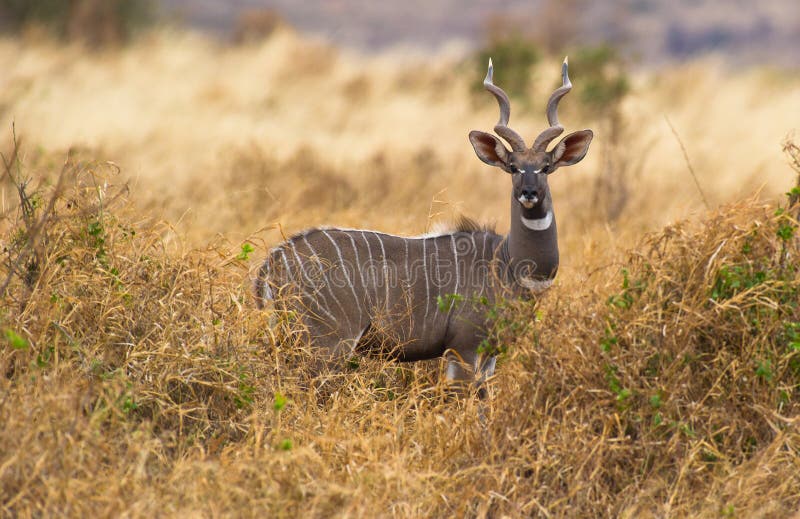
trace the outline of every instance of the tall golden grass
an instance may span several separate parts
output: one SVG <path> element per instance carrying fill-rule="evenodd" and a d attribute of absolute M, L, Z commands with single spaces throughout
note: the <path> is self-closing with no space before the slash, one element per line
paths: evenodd
<path fill-rule="evenodd" d="M 417 209 L 439 199 L 435 213 L 448 205 L 482 219 L 507 223 L 506 182 L 475 159 L 465 134 L 471 129 L 489 129 L 496 118 L 496 103 L 488 94 L 474 98 L 470 85 L 482 80 L 486 64 L 463 64 L 458 54 L 429 56 L 398 53 L 367 57 L 304 39 L 287 30 L 279 30 L 264 43 L 237 47 L 221 46 L 191 33 L 157 33 L 125 50 L 85 54 L 81 47 L 12 40 L 0 41 L 0 57 L 5 65 L 0 91 L 1 122 L 7 130 L 14 119 L 30 147 L 49 154 L 80 145 L 118 163 L 155 214 L 177 223 L 192 243 L 202 243 L 219 232 L 243 238 L 271 221 L 292 230 L 322 221 L 344 225 L 367 225 L 400 232 L 419 232 L 429 224 Z M 624 220 L 652 228 L 704 208 L 679 146 L 664 117 L 668 117 L 684 143 L 705 194 L 714 205 L 764 189 L 765 196 L 774 196 L 786 187 L 781 167 L 769 167 L 783 162 L 780 143 L 797 124 L 795 115 L 800 109 L 797 74 L 769 69 L 730 72 L 711 59 L 653 73 L 633 73 L 634 88 L 622 107 L 624 122 L 617 149 L 608 149 L 605 122 L 582 114 L 578 97 L 567 97 L 562 116 L 570 128 L 592 127 L 598 136 L 591 153 L 580 167 L 552 178 L 562 226 L 591 223 L 592 182 L 606 172 L 608 156 L 626 168 L 628 191 Z M 350 209 L 337 189 L 321 194 L 300 212 L 291 200 L 318 176 L 315 168 L 322 168 L 365 205 L 404 207 L 407 200 L 369 198 L 378 189 L 410 191 L 419 202 L 411 211 Z M 537 66 L 533 92 L 516 93 L 531 100 L 527 107 L 515 102 L 511 123 L 525 136 L 534 136 L 544 125 L 543 104 L 558 79 L 558 60 L 554 59 Z M 255 199 L 261 211 L 238 209 L 242 199 Z M 576 85 L 581 81 L 581 70 L 570 71 Z"/>
<path fill-rule="evenodd" d="M 504 306 L 492 337 L 507 348 L 485 402 L 449 398 L 436 362 L 403 365 L 371 357 L 328 380 L 324 393 L 308 389 L 310 351 L 290 322 L 275 322 L 253 305 L 249 275 L 268 247 L 290 231 L 318 224 L 366 227 L 411 234 L 458 212 L 507 226 L 508 180 L 477 161 L 465 137 L 470 128 L 488 129 L 497 118 L 494 100 L 471 96 L 468 82 L 480 80 L 484 71 L 468 70 L 456 56 L 355 55 L 280 30 L 264 43 L 225 48 L 188 33 L 158 33 L 126 49 L 87 55 L 79 48 L 10 40 L 0 41 L 0 121 L 20 133 L 18 148 L 7 131 L 4 147 L 0 340 L 0 508 L 3 515 L 204 516 L 747 516 L 784 517 L 797 512 L 800 497 L 800 437 L 797 430 L 800 332 L 796 213 L 782 195 L 795 181 L 781 145 L 800 112 L 798 76 L 770 69 L 731 73 L 710 60 L 637 76 L 624 104 L 621 143 L 612 148 L 603 137 L 605 121 L 591 119 L 568 97 L 561 117 L 570 128 L 593 127 L 598 135 L 584 164 L 552 177 L 564 261 L 556 284 L 543 298 Z M 610 222 L 595 202 L 611 164 L 626 182 L 618 217 Z M 540 101 L 512 113 L 512 124 L 525 135 L 535 134 L 544 119 Z M 531 97 L 543 100 L 557 78 L 556 59 L 536 69 L 537 86 Z M 705 208 L 681 149 L 681 142 L 710 208 Z"/>

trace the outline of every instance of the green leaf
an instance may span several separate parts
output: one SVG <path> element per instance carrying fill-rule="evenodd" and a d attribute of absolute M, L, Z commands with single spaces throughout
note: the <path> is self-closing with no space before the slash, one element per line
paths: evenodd
<path fill-rule="evenodd" d="M 10 329 L 5 329 L 4 334 L 7 340 L 13 349 L 18 350 L 25 350 L 29 348 L 29 344 L 27 340 L 23 337 L 18 334 L 14 331 Z"/>
<path fill-rule="evenodd" d="M 626 388 L 622 388 L 618 393 L 616 398 L 618 402 L 623 402 L 625 401 L 632 396 L 632 393 L 630 389 Z"/>
<path fill-rule="evenodd" d="M 273 406 L 274 411 L 281 411 L 285 407 L 287 403 L 287 399 L 280 393 L 275 393 L 274 397 Z"/>
<path fill-rule="evenodd" d="M 661 395 L 657 394 L 650 396 L 650 403 L 653 408 L 656 409 L 660 408 L 662 404 L 662 399 Z"/>
<path fill-rule="evenodd" d="M 776 234 L 781 240 L 786 241 L 790 240 L 794 234 L 795 228 L 793 225 L 787 224 L 783 224 L 777 229 Z"/>
<path fill-rule="evenodd" d="M 246 242 L 241 245 L 241 251 L 236 257 L 237 260 L 245 261 L 249 259 L 249 254 L 255 250 L 253 246 L 249 243 Z"/>
<path fill-rule="evenodd" d="M 439 311 L 443 312 L 447 312 L 453 309 L 456 305 L 460 303 L 464 300 L 464 296 L 457 294 L 446 294 L 443 296 L 437 296 L 437 304 Z"/>
<path fill-rule="evenodd" d="M 131 396 L 126 396 L 123 401 L 121 406 L 122 410 L 125 414 L 129 414 L 130 412 L 134 411 L 138 408 L 138 404 L 135 401 Z"/>
<path fill-rule="evenodd" d="M 238 409 L 248 408 L 254 402 L 255 387 L 248 383 L 248 378 L 246 373 L 240 373 L 239 377 L 238 392 L 234 397 L 234 402 Z"/>
<path fill-rule="evenodd" d="M 88 225 L 87 230 L 90 235 L 95 237 L 99 237 L 103 232 L 103 226 L 101 222 L 97 221 L 91 221 Z"/>
<path fill-rule="evenodd" d="M 765 360 L 758 363 L 757 367 L 755 371 L 756 375 L 761 379 L 768 382 L 772 380 L 773 374 L 771 363 L 769 360 Z"/>

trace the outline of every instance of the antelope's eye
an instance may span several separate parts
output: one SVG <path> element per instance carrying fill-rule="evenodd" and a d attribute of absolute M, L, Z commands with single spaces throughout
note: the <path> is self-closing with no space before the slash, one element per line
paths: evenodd
<path fill-rule="evenodd" d="M 540 173 L 545 174 L 549 172 L 550 168 L 550 166 L 549 165 L 545 165 L 540 169 Z"/>

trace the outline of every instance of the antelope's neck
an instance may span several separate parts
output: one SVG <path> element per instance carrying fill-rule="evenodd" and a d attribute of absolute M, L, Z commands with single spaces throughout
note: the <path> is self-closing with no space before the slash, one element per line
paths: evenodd
<path fill-rule="evenodd" d="M 549 192 L 544 202 L 536 212 L 523 216 L 520 205 L 512 196 L 511 207 L 511 220 L 509 233 L 505 240 L 504 248 L 507 254 L 507 262 L 515 279 L 520 282 L 520 277 L 542 280 L 551 279 L 555 277 L 558 268 L 559 258 L 556 223 L 551 198 Z"/>

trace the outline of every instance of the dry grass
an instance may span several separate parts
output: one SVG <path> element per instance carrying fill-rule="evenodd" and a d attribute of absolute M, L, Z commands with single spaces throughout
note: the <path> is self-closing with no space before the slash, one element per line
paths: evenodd
<path fill-rule="evenodd" d="M 259 231 L 278 221 L 289 231 L 310 224 L 365 226 L 400 232 L 423 231 L 432 213 L 461 211 L 505 225 L 508 185 L 472 158 L 464 134 L 495 122 L 495 107 L 487 101 L 476 110 L 463 73 L 447 60 L 430 64 L 396 57 L 357 58 L 279 33 L 263 45 L 223 50 L 189 36 L 161 36 L 118 53 L 85 57 L 76 50 L 0 42 L 0 56 L 20 53 L 0 89 L 1 119 L 15 117 L 27 139 L 16 161 L 13 145 L 6 146 L 3 197 L 0 331 L 0 511 L 7 516 L 436 516 L 789 516 L 800 501 L 800 434 L 797 430 L 800 333 L 795 210 L 779 212 L 776 196 L 792 180 L 779 146 L 797 111 L 797 79 L 761 71 L 729 78 L 717 70 L 693 64 L 657 79 L 642 77 L 625 106 L 625 145 L 631 194 L 617 224 L 607 225 L 589 205 L 592 182 L 603 173 L 601 132 L 589 164 L 553 179 L 565 262 L 555 286 L 538 302 L 511 304 L 503 313 L 494 336 L 509 352 L 501 361 L 480 421 L 477 400 L 448 400 L 436 362 L 401 365 L 370 358 L 332 379 L 323 394 L 308 390 L 309 353 L 289 321 L 274 323 L 253 305 L 248 274 L 280 231 Z M 711 205 L 745 198 L 642 237 L 643 231 L 698 209 L 701 202 L 663 114 L 665 110 L 681 136 Z M 521 131 L 531 134 L 543 117 L 515 113 Z M 574 106 L 561 118 L 592 126 Z M 257 249 L 248 255 L 240 246 L 248 236 Z M 97 157 L 114 158 L 122 172 Z M 761 199 L 750 196 L 765 181 Z"/>
<path fill-rule="evenodd" d="M 190 243 L 199 246 L 221 233 L 237 241 L 278 220 L 288 232 L 324 222 L 409 233 L 422 232 L 428 224 L 417 208 L 428 207 L 434 197 L 481 220 L 497 220 L 501 229 L 508 224 L 507 185 L 503 178 L 476 160 L 466 137 L 470 129 L 489 129 L 496 119 L 496 104 L 490 95 L 472 97 L 470 85 L 481 81 L 485 68 L 462 65 L 457 57 L 390 54 L 366 57 L 298 38 L 288 30 L 279 30 L 266 42 L 239 47 L 221 47 L 192 34 L 156 33 L 126 50 L 87 55 L 79 48 L 24 41 L 0 40 L 0 60 L 6 64 L 0 83 L 0 124 L 6 129 L 14 119 L 31 149 L 50 155 L 78 145 L 119 164 L 137 192 L 136 203 L 157 216 L 172 222 Z M 759 70 L 730 73 L 708 60 L 653 74 L 635 74 L 632 92 L 624 103 L 622 130 L 614 150 L 605 138 L 608 123 L 583 114 L 577 96 L 565 100 L 562 117 L 571 129 L 593 127 L 598 138 L 581 166 L 553 177 L 559 220 L 569 250 L 582 252 L 584 227 L 604 227 L 592 210 L 595 180 L 608 174 L 608 162 L 622 165 L 629 192 L 619 218 L 637 234 L 702 209 L 702 201 L 687 171 L 681 150 L 663 116 L 667 115 L 683 141 L 711 205 L 749 196 L 763 185 L 767 196 L 779 195 L 785 184 L 780 143 L 797 124 L 795 114 L 800 112 L 799 77 L 785 72 Z M 543 103 L 558 78 L 558 60 L 552 59 L 537 67 L 530 106 L 515 106 L 511 124 L 529 139 L 543 128 Z M 303 206 L 294 204 L 307 181 L 316 179 L 317 167 L 348 189 L 350 199 L 320 191 Z M 398 189 L 413 194 L 418 202 L 406 211 L 405 201 L 380 198 Z M 380 209 L 367 211 L 349 206 L 354 198 L 369 207 L 379 201 Z M 574 83 L 581 82 L 581 70 L 571 70 Z M 264 236 L 272 243 L 280 238 L 277 232 Z M 450 210 L 439 204 L 434 212 Z"/>
<path fill-rule="evenodd" d="M 792 234 L 798 223 L 787 213 L 775 214 L 775 207 L 750 200 L 723 208 L 696 224 L 680 223 L 648 236 L 622 263 L 622 271 L 611 280 L 586 278 L 568 281 L 538 306 L 544 320 L 511 348 L 520 367 L 516 374 L 522 396 L 499 429 L 532 442 L 519 450 L 536 470 L 549 459 L 556 463 L 530 491 L 541 495 L 540 502 L 563 503 L 562 513 L 580 510 L 579 515 L 592 515 L 602 510 L 611 515 L 716 515 L 732 509 L 745 518 L 760 514 L 779 518 L 795 511 L 800 498 L 797 390 L 799 377 L 797 243 Z M 534 450 L 531 445 L 541 445 L 547 453 Z"/>

